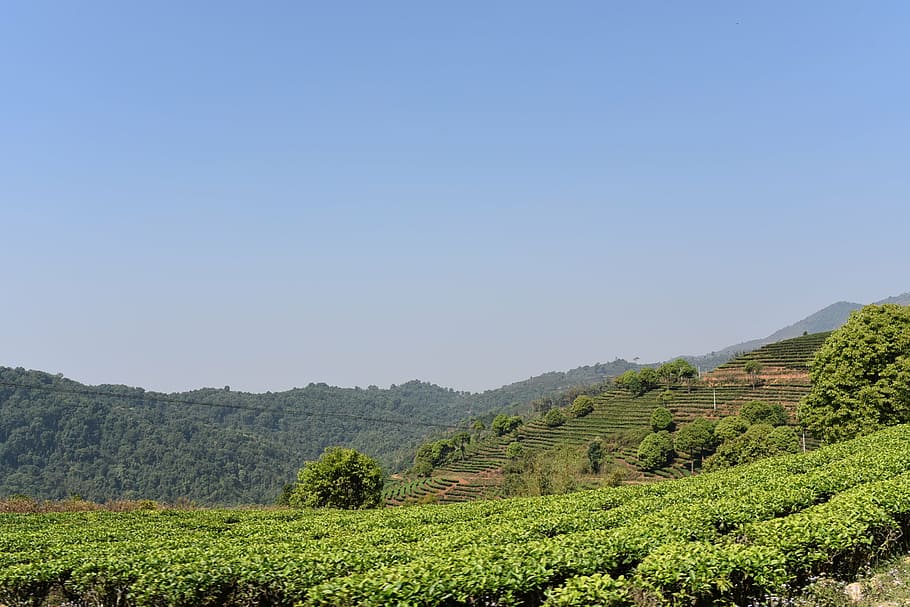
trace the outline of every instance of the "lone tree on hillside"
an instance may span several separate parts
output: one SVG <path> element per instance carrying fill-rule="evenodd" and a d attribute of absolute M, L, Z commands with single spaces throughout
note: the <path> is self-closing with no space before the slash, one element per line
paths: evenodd
<path fill-rule="evenodd" d="M 668 391 L 674 383 L 681 382 L 684 378 L 691 389 L 691 380 L 695 378 L 698 374 L 697 369 L 684 359 L 680 358 L 673 361 L 665 363 L 656 371 L 658 378 L 666 382 L 666 386 Z"/>
<path fill-rule="evenodd" d="M 811 389 L 800 405 L 799 418 L 805 429 L 828 442 L 835 442 L 874 432 L 883 427 L 910 421 L 910 308 L 892 304 L 867 306 L 852 313 L 847 323 L 830 335 L 817 353 L 810 369 Z"/>
<path fill-rule="evenodd" d="M 669 432 L 664 430 L 660 432 L 650 434 L 645 437 L 639 445 L 637 452 L 637 456 L 641 467 L 646 470 L 652 470 L 663 467 L 669 464 L 673 457 L 673 440 Z"/>
<path fill-rule="evenodd" d="M 572 402 L 571 411 L 572 415 L 577 418 L 586 416 L 593 412 L 595 407 L 594 400 L 590 396 L 584 395 L 580 395 Z"/>
<path fill-rule="evenodd" d="M 658 432 L 666 430 L 672 430 L 673 424 L 673 417 L 669 409 L 662 407 L 658 407 L 652 411 L 650 418 L 650 424 L 653 431 Z"/>
<path fill-rule="evenodd" d="M 295 507 L 357 509 L 373 508 L 380 506 L 383 481 L 381 468 L 376 460 L 353 449 L 340 447 L 327 447 L 318 461 L 306 462 L 298 473 L 298 481 L 289 498 L 290 505 Z"/>
<path fill-rule="evenodd" d="M 753 391 L 756 387 L 758 374 L 762 371 L 762 367 L 761 363 L 755 360 L 750 360 L 745 363 L 743 368 L 745 372 L 749 375 L 751 382 Z"/>
<path fill-rule="evenodd" d="M 694 473 L 694 465 L 696 456 L 703 460 L 705 452 L 712 452 L 717 442 L 714 433 L 715 423 L 701 417 L 699 417 L 689 423 L 681 426 L 674 437 L 674 446 L 676 451 L 682 451 L 688 453 L 691 459 L 691 469 Z"/>

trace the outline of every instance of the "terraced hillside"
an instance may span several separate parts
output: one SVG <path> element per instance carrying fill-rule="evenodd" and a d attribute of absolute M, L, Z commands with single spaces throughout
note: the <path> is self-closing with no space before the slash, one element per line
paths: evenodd
<path fill-rule="evenodd" d="M 688 461 L 680 459 L 670 469 L 644 474 L 637 466 L 635 439 L 648 429 L 651 411 L 663 405 L 673 412 L 675 422 L 680 425 L 697 417 L 717 418 L 737 413 L 744 402 L 756 400 L 780 404 L 791 414 L 791 423 L 796 423 L 795 414 L 797 403 L 809 390 L 808 368 L 814 354 L 830 333 L 818 333 L 781 341 L 737 357 L 688 386 L 673 385 L 667 394 L 663 387 L 635 397 L 623 390 L 614 388 L 596 397 L 594 413 L 580 418 L 571 418 L 562 426 L 548 427 L 541 417 L 525 423 L 514 432 L 502 437 L 491 437 L 473 446 L 465 459 L 435 470 L 432 477 L 423 482 L 403 480 L 391 483 L 386 503 L 393 505 L 431 501 L 452 502 L 498 496 L 503 466 L 507 463 L 506 446 L 515 441 L 521 442 L 523 449 L 547 449 L 562 445 L 583 445 L 599 437 L 612 447 L 615 461 L 627 467 L 629 480 L 635 482 L 687 475 Z M 758 362 L 759 368 L 752 376 L 745 370 L 750 361 Z"/>

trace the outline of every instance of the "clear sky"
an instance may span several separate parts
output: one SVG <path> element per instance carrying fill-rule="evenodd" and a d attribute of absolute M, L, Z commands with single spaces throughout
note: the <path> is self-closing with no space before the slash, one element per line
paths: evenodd
<path fill-rule="evenodd" d="M 483 390 L 547 371 L 621 358 L 652 361 L 709 351 L 767 334 L 840 299 L 866 303 L 910 290 L 910 2 L 184 2 L 78 2 L 26 0 L 3 3 L 0 25 L 0 365 L 42 369 L 91 383 L 122 383 L 169 391 L 209 385 L 265 392 L 322 381 L 343 386 L 398 383 L 416 378 L 460 389 Z"/>

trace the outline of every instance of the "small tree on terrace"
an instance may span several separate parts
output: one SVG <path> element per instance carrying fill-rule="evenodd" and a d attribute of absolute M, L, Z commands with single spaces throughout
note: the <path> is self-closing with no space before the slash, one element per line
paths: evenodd
<path fill-rule="evenodd" d="M 594 411 L 594 399 L 586 395 L 581 395 L 574 400 L 571 407 L 571 412 L 574 417 L 583 417 L 588 415 Z"/>
<path fill-rule="evenodd" d="M 549 427 L 557 427 L 563 425 L 567 421 L 565 416 L 559 407 L 549 410 L 544 417 L 544 423 Z"/>
<path fill-rule="evenodd" d="M 787 422 L 787 413 L 781 404 L 774 404 L 757 401 L 752 401 L 744 404 L 740 411 L 740 417 L 749 424 L 757 424 L 762 423 L 777 426 L 785 425 Z"/>
<path fill-rule="evenodd" d="M 588 444 L 587 455 L 592 473 L 599 473 L 605 456 L 605 453 L 602 441 L 598 438 Z"/>
<path fill-rule="evenodd" d="M 492 423 L 492 429 L 497 436 L 502 436 L 512 431 L 521 424 L 521 417 L 515 416 L 510 416 L 503 414 L 499 414 L 494 419 Z"/>
<path fill-rule="evenodd" d="M 658 373 L 653 368 L 645 367 L 638 372 L 639 381 L 643 392 L 649 391 L 659 386 L 660 379 Z"/>
<path fill-rule="evenodd" d="M 714 423 L 704 418 L 697 418 L 688 424 L 682 425 L 676 434 L 674 442 L 675 450 L 688 453 L 692 461 L 692 470 L 694 473 L 694 463 L 696 456 L 703 460 L 705 453 L 713 450 L 716 444 L 716 439 L 714 433 Z"/>
<path fill-rule="evenodd" d="M 672 429 L 673 421 L 672 413 L 668 409 L 663 407 L 658 407 L 652 413 L 650 419 L 650 424 L 653 431 L 658 432 L 666 430 L 668 431 Z"/>
<path fill-rule="evenodd" d="M 462 431 L 455 434 L 450 438 L 452 446 L 457 449 L 460 453 L 463 458 L 465 455 L 466 445 L 470 443 L 471 439 L 471 434 Z"/>
<path fill-rule="evenodd" d="M 665 466 L 670 463 L 673 455 L 673 441 L 669 432 L 665 431 L 650 434 L 643 439 L 639 446 L 637 453 L 640 466 L 646 470 L 653 470 Z"/>
<path fill-rule="evenodd" d="M 755 360 L 750 360 L 745 363 L 743 368 L 745 372 L 749 375 L 751 382 L 752 387 L 753 391 L 756 388 L 758 376 L 762 369 L 761 363 Z"/>

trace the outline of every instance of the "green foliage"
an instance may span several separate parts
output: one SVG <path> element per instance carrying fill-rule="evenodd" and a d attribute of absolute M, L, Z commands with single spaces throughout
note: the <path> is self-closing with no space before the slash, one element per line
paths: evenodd
<path fill-rule="evenodd" d="M 377 461 L 352 449 L 337 447 L 328 447 L 318 461 L 307 462 L 298 474 L 298 480 L 289 500 L 290 506 L 314 508 L 326 507 L 331 508 L 354 509 L 373 508 L 379 506 L 383 484 L 383 477 L 381 469 Z"/>
<path fill-rule="evenodd" d="M 0 603 L 13 606 L 50 604 L 64 597 L 75 604 L 179 607 L 202 606 L 245 607 L 291 605 L 322 607 L 401 605 L 595 605 L 739 605 L 777 603 L 810 580 L 825 577 L 851 578 L 872 560 L 904 547 L 910 521 L 910 427 L 903 426 L 808 453 L 763 461 L 742 468 L 657 484 L 624 486 L 558 496 L 352 512 L 275 510 L 106 512 L 20 515 L 0 514 Z"/>
<path fill-rule="evenodd" d="M 565 414 L 559 409 L 550 409 L 544 416 L 544 422 L 547 427 L 554 428 L 563 425 L 567 420 Z"/>
<path fill-rule="evenodd" d="M 663 467 L 669 464 L 673 456 L 673 440 L 671 435 L 667 430 L 662 431 L 650 434 L 643 439 L 638 448 L 637 453 L 638 460 L 641 467 L 646 470 L 652 470 Z"/>
<path fill-rule="evenodd" d="M 584 417 L 592 413 L 595 410 L 594 399 L 587 395 L 581 395 L 574 400 L 571 407 L 571 414 L 577 418 Z"/>
<path fill-rule="evenodd" d="M 706 471 L 744 464 L 755 461 L 762 458 L 789 453 L 796 453 L 799 449 L 799 439 L 794 429 L 782 426 L 774 427 L 768 424 L 753 424 L 743 434 L 721 444 L 713 456 L 705 460 L 704 467 Z"/>
<path fill-rule="evenodd" d="M 673 361 L 665 363 L 659 367 L 656 373 L 656 377 L 666 383 L 668 389 L 674 384 L 684 381 L 689 382 L 697 376 L 697 369 L 684 359 L 680 358 Z"/>
<path fill-rule="evenodd" d="M 581 483 L 588 466 L 587 459 L 582 449 L 567 445 L 563 445 L 550 450 L 525 453 L 523 458 L 513 461 L 513 465 L 506 468 L 506 473 L 502 488 L 505 495 L 527 497 L 570 493 L 581 488 Z"/>
<path fill-rule="evenodd" d="M 290 506 L 290 500 L 293 493 L 295 487 L 295 483 L 286 483 L 282 488 L 281 493 L 277 497 L 274 504 L 281 506 Z"/>
<path fill-rule="evenodd" d="M 456 452 L 455 437 L 451 439 L 441 439 L 425 443 L 419 446 L 416 452 L 414 463 L 412 470 L 415 474 L 426 476 L 430 474 L 434 468 L 448 462 Z M 459 447 L 463 447 L 463 445 L 470 437 L 465 433 L 457 433 Z M 467 435 L 467 439 L 463 438 Z"/>
<path fill-rule="evenodd" d="M 657 372 L 653 368 L 645 367 L 638 371 L 638 380 L 644 393 L 658 387 L 660 379 Z"/>
<path fill-rule="evenodd" d="M 682 425 L 676 433 L 674 437 L 674 446 L 676 451 L 681 451 L 689 454 L 694 459 L 695 455 L 702 456 L 707 452 L 712 452 L 717 442 L 714 432 L 715 423 L 700 417 L 687 424 Z"/>
<path fill-rule="evenodd" d="M 749 360 L 744 364 L 743 368 L 746 373 L 750 376 L 753 390 L 755 389 L 757 382 L 757 377 L 763 368 L 762 364 L 756 360 Z"/>
<path fill-rule="evenodd" d="M 544 607 L 589 607 L 594 605 L 604 607 L 622 607 L 631 604 L 632 598 L 629 593 L 629 586 L 623 576 L 614 579 L 611 575 L 594 573 L 590 575 L 577 576 L 569 579 L 562 585 L 550 590 L 547 595 Z"/>
<path fill-rule="evenodd" d="M 645 392 L 638 373 L 633 370 L 629 370 L 614 379 L 615 385 L 630 392 L 634 396 L 639 396 Z"/>
<path fill-rule="evenodd" d="M 603 443 L 600 439 L 595 439 L 588 444 L 587 455 L 589 466 L 592 472 L 596 473 L 600 472 L 604 460 L 606 455 Z"/>
<path fill-rule="evenodd" d="M 658 432 L 666 430 L 671 430 L 673 425 L 673 417 L 671 412 L 667 409 L 663 407 L 659 407 L 653 411 L 650 417 L 650 426 L 654 432 Z"/>
<path fill-rule="evenodd" d="M 749 426 L 749 424 L 739 416 L 727 416 L 720 419 L 715 426 L 714 433 L 717 439 L 721 441 L 729 441 L 735 439 L 745 433 Z"/>
<path fill-rule="evenodd" d="M 506 456 L 510 459 L 515 459 L 519 457 L 523 454 L 523 448 L 522 444 L 518 441 L 513 441 L 507 445 L 505 452 Z"/>
<path fill-rule="evenodd" d="M 798 418 L 809 432 L 831 443 L 870 433 L 889 425 L 910 421 L 910 308 L 889 304 L 879 306 L 871 305 L 853 313 L 845 325 L 831 334 L 816 355 L 810 370 L 812 388 L 801 404 Z"/>
<path fill-rule="evenodd" d="M 521 416 L 509 416 L 505 414 L 499 414 L 494 419 L 491 425 L 492 429 L 497 436 L 502 436 L 511 432 L 520 426 L 522 422 Z"/>
<path fill-rule="evenodd" d="M 752 401 L 744 404 L 741 409 L 739 415 L 742 420 L 749 424 L 768 424 L 774 426 L 786 425 L 787 421 L 787 414 L 783 406 L 777 403 L 772 404 L 758 401 Z"/>

